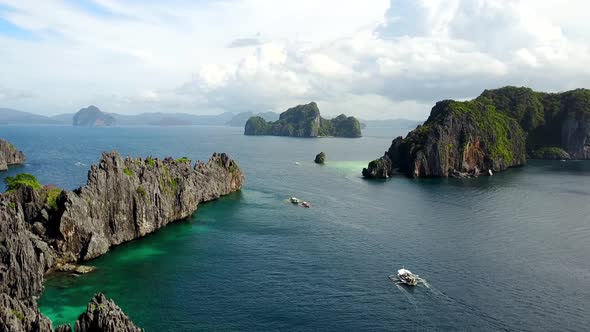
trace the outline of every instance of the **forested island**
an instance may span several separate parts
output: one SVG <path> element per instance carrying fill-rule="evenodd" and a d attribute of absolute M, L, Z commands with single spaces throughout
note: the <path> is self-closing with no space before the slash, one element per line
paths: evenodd
<path fill-rule="evenodd" d="M 476 99 L 462 102 L 450 100 L 439 101 L 432 109 L 429 118 L 404 138 L 400 137 L 395 138 L 384 156 L 369 163 L 368 167 L 362 170 L 363 176 L 369 178 L 387 178 L 398 172 L 413 177 L 470 177 L 502 171 L 510 167 L 524 165 L 528 158 L 553 159 L 590 159 L 590 89 L 578 89 L 561 93 L 536 92 L 527 87 L 509 87 L 485 91 Z"/>
<path fill-rule="evenodd" d="M 251 117 L 247 122 L 245 126 L 245 135 L 268 135 L 279 136 L 302 137 L 321 137 L 326 136 L 355 138 L 362 136 L 360 123 L 356 118 L 347 116 L 342 114 L 335 118 L 331 119 L 326 119 L 321 117 L 319 109 L 315 101 L 305 105 L 299 105 L 288 110 L 280 114 L 279 120 L 272 122 L 268 122 L 259 116 Z"/>

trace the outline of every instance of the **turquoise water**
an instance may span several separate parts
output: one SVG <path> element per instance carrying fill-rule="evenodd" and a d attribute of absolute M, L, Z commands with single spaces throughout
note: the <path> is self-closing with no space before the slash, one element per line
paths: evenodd
<path fill-rule="evenodd" d="M 396 178 L 388 181 L 364 181 L 360 176 L 361 167 L 384 151 L 399 132 L 367 131 L 362 139 L 306 139 L 243 136 L 239 128 L 209 127 L 141 128 L 0 127 L 0 135 L 14 141 L 29 157 L 28 164 L 8 172 L 28 171 L 37 175 L 43 182 L 71 188 L 84 184 L 88 166 L 75 166 L 96 162 L 102 150 L 118 149 L 122 154 L 206 158 L 214 151 L 230 152 L 245 172 L 248 181 L 243 191 L 201 206 L 196 214 L 144 239 L 123 245 L 91 263 L 98 271 L 81 277 L 50 275 L 40 302 L 41 310 L 56 323 L 73 322 L 95 292 L 101 291 L 118 303 L 138 325 L 151 331 L 238 330 L 348 331 L 401 330 L 501 330 L 585 330 L 590 324 L 590 162 L 537 162 L 490 177 L 462 180 Z M 386 278 L 402 265 L 421 275 L 427 282 L 412 289 L 395 286 Z M 312 209 L 298 208 L 285 201 L 291 194 L 313 203 Z M 316 165 L 311 161 L 320 150 L 328 154 L 328 165 Z"/>

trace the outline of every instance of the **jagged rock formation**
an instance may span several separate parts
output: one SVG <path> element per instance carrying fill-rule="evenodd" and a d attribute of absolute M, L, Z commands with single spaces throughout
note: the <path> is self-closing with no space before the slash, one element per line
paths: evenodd
<path fill-rule="evenodd" d="M 59 233 L 62 239 L 56 243 L 59 251 L 65 255 L 71 255 L 79 260 L 88 260 L 102 255 L 111 247 L 149 234 L 171 222 L 189 217 L 196 210 L 199 203 L 212 200 L 240 189 L 243 183 L 243 175 L 236 163 L 224 154 L 215 154 L 207 163 L 197 162 L 193 168 L 190 161 L 178 161 L 168 158 L 163 160 L 122 158 L 117 152 L 103 154 L 100 165 L 93 165 L 89 173 L 87 185 L 73 192 L 64 192 L 59 199 L 59 204 L 63 206 L 59 228 Z"/>
<path fill-rule="evenodd" d="M 11 332 L 26 332 L 30 331 L 41 332 L 51 332 L 52 330 L 50 320 L 41 314 L 34 303 L 33 304 L 24 302 L 15 298 L 11 297 L 4 293 L 0 293 L 0 331 Z"/>
<path fill-rule="evenodd" d="M 27 227 L 21 205 L 1 199 L 0 204 L 0 331 L 51 331 L 51 322 L 39 313 L 35 301 L 36 297 L 42 290 L 43 275 L 53 264 L 53 255 L 47 244 L 31 233 Z"/>
<path fill-rule="evenodd" d="M 75 332 L 140 332 L 144 330 L 134 325 L 132 321 L 123 312 L 112 300 L 108 300 L 101 292 L 93 297 L 87 306 L 87 309 L 85 313 L 81 314 L 75 324 Z"/>
<path fill-rule="evenodd" d="M 338 137 L 362 137 L 361 126 L 358 120 L 353 117 L 348 117 L 343 114 L 333 119 L 326 119 L 321 117 L 319 109 L 316 102 L 305 105 L 299 105 L 289 109 L 281 114 L 278 121 L 272 122 L 268 122 L 259 116 L 252 117 L 246 122 L 245 129 L 245 135 L 272 135 L 277 136 L 308 137 L 333 136 Z"/>
<path fill-rule="evenodd" d="M 199 203 L 215 199 L 240 189 L 243 183 L 243 175 L 236 163 L 224 154 L 214 154 L 207 163 L 197 162 L 193 167 L 189 159 L 183 158 L 176 160 L 169 158 L 162 160 L 150 158 L 144 159 L 123 158 L 116 152 L 104 153 L 99 165 L 93 165 L 89 172 L 87 185 L 72 192 L 50 187 L 43 187 L 27 177 L 23 183 L 0 195 L 0 305 L 0 331 L 51 331 L 51 324 L 48 319 L 40 314 L 36 305 L 36 299 L 41 293 L 44 274 L 54 269 L 72 268 L 66 264 L 95 258 L 105 253 L 112 246 L 144 236 L 174 221 L 188 217 L 196 210 Z M 92 303 L 103 304 L 108 310 L 88 311 L 79 321 L 80 327 L 88 331 L 134 331 L 139 330 L 111 303 L 97 296 Z M 68 331 L 70 327 L 60 326 L 57 331 Z"/>
<path fill-rule="evenodd" d="M 323 152 L 319 152 L 321 153 L 317 154 L 314 160 L 315 163 L 320 164 L 324 164 L 326 160 L 326 154 Z"/>
<path fill-rule="evenodd" d="M 115 124 L 115 118 L 109 114 L 103 113 L 100 109 L 92 105 L 88 107 L 81 109 L 74 115 L 73 120 L 73 126 L 87 126 L 91 127 L 96 126 L 111 126 Z"/>
<path fill-rule="evenodd" d="M 25 161 L 25 157 L 22 151 L 21 151 L 16 148 L 10 143 L 4 140 L 0 139 L 0 171 L 4 171 L 8 169 L 8 166 L 12 165 L 23 164 Z"/>
<path fill-rule="evenodd" d="M 403 138 L 396 138 L 384 156 L 371 162 L 363 171 L 363 176 L 369 178 L 386 178 L 398 172 L 415 177 L 456 177 L 475 176 L 504 170 L 509 167 L 524 165 L 527 157 L 555 159 L 590 159 L 590 90 L 581 89 L 555 94 L 535 92 L 527 88 L 506 87 L 495 90 L 486 90 L 476 99 L 464 102 L 448 101 L 438 102 L 433 108 L 427 121 Z"/>

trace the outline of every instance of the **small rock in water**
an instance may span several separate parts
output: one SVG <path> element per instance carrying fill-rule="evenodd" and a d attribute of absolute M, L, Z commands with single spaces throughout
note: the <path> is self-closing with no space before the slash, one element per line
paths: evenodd
<path fill-rule="evenodd" d="M 82 265 L 78 265 L 67 263 L 65 264 L 61 264 L 56 266 L 56 270 L 57 270 L 61 272 L 69 272 L 79 274 L 86 274 L 95 271 L 96 269 L 95 267 Z"/>
<path fill-rule="evenodd" d="M 318 164 L 324 164 L 326 160 L 326 154 L 324 152 L 320 152 L 320 153 L 316 155 L 314 162 Z"/>

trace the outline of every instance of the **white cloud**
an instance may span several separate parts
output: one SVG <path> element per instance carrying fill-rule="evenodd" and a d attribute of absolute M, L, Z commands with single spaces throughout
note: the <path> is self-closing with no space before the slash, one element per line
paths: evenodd
<path fill-rule="evenodd" d="M 74 2 L 57 1 L 0 0 L 13 10 L 0 10 L 0 18 L 33 32 L 34 38 L 20 39 L 0 35 L 0 61 L 6 64 L 0 77 L 0 84 L 15 90 L 33 91 L 38 98 L 12 100 L 10 106 L 33 110 L 74 111 L 87 103 L 97 104 L 112 112 L 134 113 L 147 110 L 208 112 L 283 110 L 292 105 L 315 100 L 323 111 L 331 115 L 346 112 L 365 118 L 425 117 L 436 100 L 447 98 L 470 98 L 485 89 L 506 85 L 529 85 L 537 89 L 555 91 L 590 85 L 590 41 L 587 37 L 590 31 L 585 15 L 590 9 L 590 4 L 583 0 L 552 1 L 548 0 L 432 0 L 314 1 L 228 0 L 155 2 L 108 0 L 94 0 L 99 13 L 78 8 Z"/>

